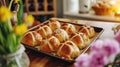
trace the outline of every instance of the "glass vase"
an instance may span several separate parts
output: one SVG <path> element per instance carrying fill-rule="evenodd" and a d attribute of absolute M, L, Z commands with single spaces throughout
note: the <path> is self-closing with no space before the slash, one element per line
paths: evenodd
<path fill-rule="evenodd" d="M 23 51 L 25 51 L 25 49 L 23 45 L 21 45 L 19 49 L 14 53 L 9 54 L 5 55 L 0 55 L 0 67 L 29 67 L 29 62 L 30 64 L 27 54 Z"/>
<path fill-rule="evenodd" d="M 90 9 L 91 9 L 92 5 L 96 3 L 96 0 L 79 0 L 79 13 L 89 13 Z"/>
<path fill-rule="evenodd" d="M 79 12 L 82 13 L 88 13 L 90 9 L 91 5 L 90 2 L 91 4 L 91 0 L 79 0 Z"/>

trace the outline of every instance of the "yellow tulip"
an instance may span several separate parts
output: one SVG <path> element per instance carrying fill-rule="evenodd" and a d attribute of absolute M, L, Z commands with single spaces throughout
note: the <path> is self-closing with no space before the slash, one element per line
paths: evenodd
<path fill-rule="evenodd" d="M 25 24 L 21 24 L 17 26 L 15 26 L 14 31 L 16 35 L 20 35 L 24 34 L 27 30 L 27 26 Z"/>
<path fill-rule="evenodd" d="M 32 15 L 28 15 L 26 18 L 25 22 L 28 26 L 32 25 L 32 24 L 34 21 L 34 17 Z"/>
<path fill-rule="evenodd" d="M 18 0 L 14 0 L 15 3 L 18 3 L 20 1 Z"/>
<path fill-rule="evenodd" d="M 5 22 L 9 20 L 7 19 L 11 19 L 12 15 L 11 11 L 6 7 L 5 6 L 1 6 L 0 9 L 0 21 Z"/>

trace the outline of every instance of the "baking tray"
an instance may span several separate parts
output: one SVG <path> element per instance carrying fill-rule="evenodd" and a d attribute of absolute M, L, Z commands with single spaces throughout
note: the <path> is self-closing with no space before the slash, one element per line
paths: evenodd
<path fill-rule="evenodd" d="M 44 52 L 36 48 L 36 46 L 32 47 L 34 46 L 29 46 L 22 43 L 26 48 L 41 54 L 41 53 L 46 55 L 47 56 L 48 56 L 58 59 L 62 60 L 69 63 L 74 63 L 76 61 L 77 57 L 75 59 L 71 60 L 66 59 L 62 57 L 57 56 L 53 53 L 50 53 Z M 86 52 L 90 47 L 95 40 L 98 39 L 103 32 L 105 30 L 103 28 L 99 27 L 91 26 L 94 27 L 95 31 L 96 32 L 94 37 L 90 39 L 90 42 L 87 47 L 82 50 L 80 55 Z M 48 20 L 36 26 L 29 29 L 28 31 L 32 31 L 39 28 L 41 26 L 45 25 L 50 21 Z M 69 22 L 61 21 L 57 20 L 61 23 L 68 23 L 78 26 L 83 26 L 83 24 L 77 24 Z"/>

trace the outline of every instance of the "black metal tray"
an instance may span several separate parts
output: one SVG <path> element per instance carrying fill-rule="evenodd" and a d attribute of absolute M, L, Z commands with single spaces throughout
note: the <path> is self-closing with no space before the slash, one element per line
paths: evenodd
<path fill-rule="evenodd" d="M 62 60 L 69 63 L 74 63 L 75 62 L 77 58 L 73 59 L 74 60 L 70 60 L 54 55 L 56 54 L 44 52 L 40 50 L 38 50 L 34 45 L 34 47 L 23 44 L 26 48 L 34 51 L 41 54 L 41 53 L 46 55 L 47 56 L 48 56 Z M 94 27 L 96 33 L 94 37 L 90 39 L 90 42 L 87 47 L 83 49 L 80 55 L 86 52 L 90 47 L 95 40 L 99 38 L 102 33 L 103 33 L 104 29 L 99 27 L 91 26 Z M 47 24 L 49 20 L 48 20 L 44 22 L 28 30 L 28 31 L 32 31 L 39 28 L 39 27 Z M 58 21 L 61 23 L 68 23 L 79 26 L 83 26 L 83 24 L 77 24 L 68 22 Z"/>

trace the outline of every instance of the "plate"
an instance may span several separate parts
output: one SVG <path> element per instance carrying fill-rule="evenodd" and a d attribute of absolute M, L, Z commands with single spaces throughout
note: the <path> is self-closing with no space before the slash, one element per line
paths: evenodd
<path fill-rule="evenodd" d="M 90 42 L 87 46 L 87 47 L 81 50 L 80 48 L 81 51 L 80 54 L 75 58 L 71 60 L 72 59 L 67 59 L 63 57 L 58 56 L 54 53 L 49 53 L 42 51 L 39 49 L 38 50 L 38 46 L 29 46 L 23 43 L 21 44 L 24 44 L 26 48 L 34 51 L 38 53 L 41 53 L 46 55 L 52 57 L 65 61 L 70 63 L 74 63 L 76 60 L 78 56 L 86 52 L 92 44 L 98 37 L 99 39 L 99 36 L 103 33 L 104 29 L 99 27 L 91 26 L 94 28 L 95 32 L 95 36 L 91 38 L 90 37 Z M 41 26 L 45 25 L 50 21 L 48 20 L 44 22 L 28 30 L 28 32 L 31 31 L 33 31 L 37 29 Z M 83 26 L 85 25 L 72 23 L 71 22 L 67 22 L 63 21 L 65 22 L 57 20 L 61 23 L 66 23 L 71 24 L 77 27 Z"/>

